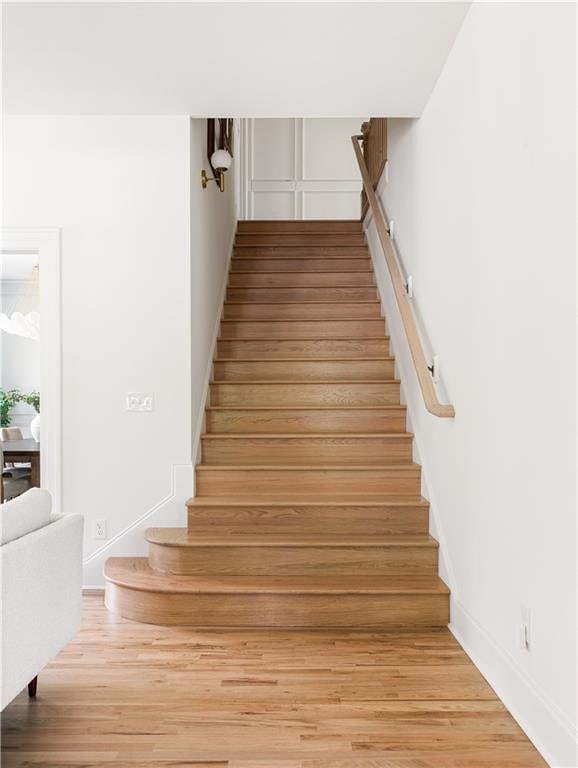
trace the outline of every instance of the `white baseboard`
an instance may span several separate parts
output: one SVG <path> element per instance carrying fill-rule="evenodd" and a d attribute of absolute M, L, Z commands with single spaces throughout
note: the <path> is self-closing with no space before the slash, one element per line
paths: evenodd
<path fill-rule="evenodd" d="M 228 249 L 227 261 L 225 267 L 218 306 L 213 332 L 209 355 L 205 372 L 204 381 L 204 394 L 197 413 L 195 421 L 195 429 L 193 435 L 193 463 L 197 464 L 200 458 L 201 442 L 201 435 L 204 428 L 205 410 L 208 402 L 209 392 L 209 387 L 212 376 L 213 363 L 219 334 L 224 302 L 228 283 L 229 273 L 236 235 L 236 225 L 233 230 Z M 194 487 L 193 495 L 197 494 Z"/>
<path fill-rule="evenodd" d="M 184 527 L 187 521 L 186 502 L 192 495 L 193 475 L 193 468 L 190 464 L 174 465 L 171 471 L 171 487 L 168 495 L 85 559 L 83 565 L 83 585 L 88 589 L 95 589 L 104 587 L 103 567 L 105 560 L 112 556 L 124 556 L 135 557 L 146 556 L 148 547 L 143 532 L 149 527 Z"/>
<path fill-rule="evenodd" d="M 533 682 L 494 641 L 457 600 L 451 598 L 451 621 L 449 628 L 460 644 L 551 768 L 576 768 L 578 764 L 578 744 L 576 731 L 572 723 L 538 690 Z"/>

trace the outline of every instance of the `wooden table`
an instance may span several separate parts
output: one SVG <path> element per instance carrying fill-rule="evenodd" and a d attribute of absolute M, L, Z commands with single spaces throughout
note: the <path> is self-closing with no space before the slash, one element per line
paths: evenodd
<path fill-rule="evenodd" d="M 27 439 L 4 441 L 0 442 L 0 446 L 3 456 L 3 462 L 2 467 L 4 467 L 4 462 L 13 463 L 31 463 L 31 487 L 40 487 L 40 443 L 31 438 Z"/>

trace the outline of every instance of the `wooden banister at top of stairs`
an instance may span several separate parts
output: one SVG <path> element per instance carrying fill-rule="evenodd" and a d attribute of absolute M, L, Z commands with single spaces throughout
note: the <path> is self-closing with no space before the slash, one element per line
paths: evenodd
<path fill-rule="evenodd" d="M 361 127 L 362 135 L 362 148 L 364 160 L 374 189 L 377 188 L 387 160 L 387 118 L 379 118 L 373 117 L 367 122 L 363 123 Z M 367 196 L 364 189 L 362 190 L 361 199 L 361 221 L 365 218 L 369 205 Z"/>
<path fill-rule="evenodd" d="M 385 221 L 358 141 L 363 139 L 363 135 L 355 135 L 351 137 L 354 150 L 360 169 L 364 191 L 373 215 L 377 232 L 386 261 L 404 328 L 426 409 L 435 416 L 446 418 L 451 418 L 455 416 L 455 411 L 453 405 L 440 403 L 435 390 L 407 294 L 404 285 Z"/>

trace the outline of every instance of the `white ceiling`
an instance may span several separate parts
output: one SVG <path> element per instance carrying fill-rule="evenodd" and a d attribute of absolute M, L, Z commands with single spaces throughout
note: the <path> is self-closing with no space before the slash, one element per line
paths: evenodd
<path fill-rule="evenodd" d="M 313 116 L 326 117 L 358 115 L 417 116 L 422 112 L 471 3 L 458 2 L 298 3 L 81 2 L 49 3 L 4 2 L 4 111 L 11 113 L 116 114 L 190 114 L 196 116 L 250 116 L 254 117 Z"/>

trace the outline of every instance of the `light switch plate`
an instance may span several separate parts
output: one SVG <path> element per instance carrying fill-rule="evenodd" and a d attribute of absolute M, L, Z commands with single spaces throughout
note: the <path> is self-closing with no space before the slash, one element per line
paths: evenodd
<path fill-rule="evenodd" d="M 126 394 L 126 408 L 128 411 L 147 412 L 145 411 L 151 412 L 154 408 L 154 394 L 151 393 L 130 392 Z"/>

